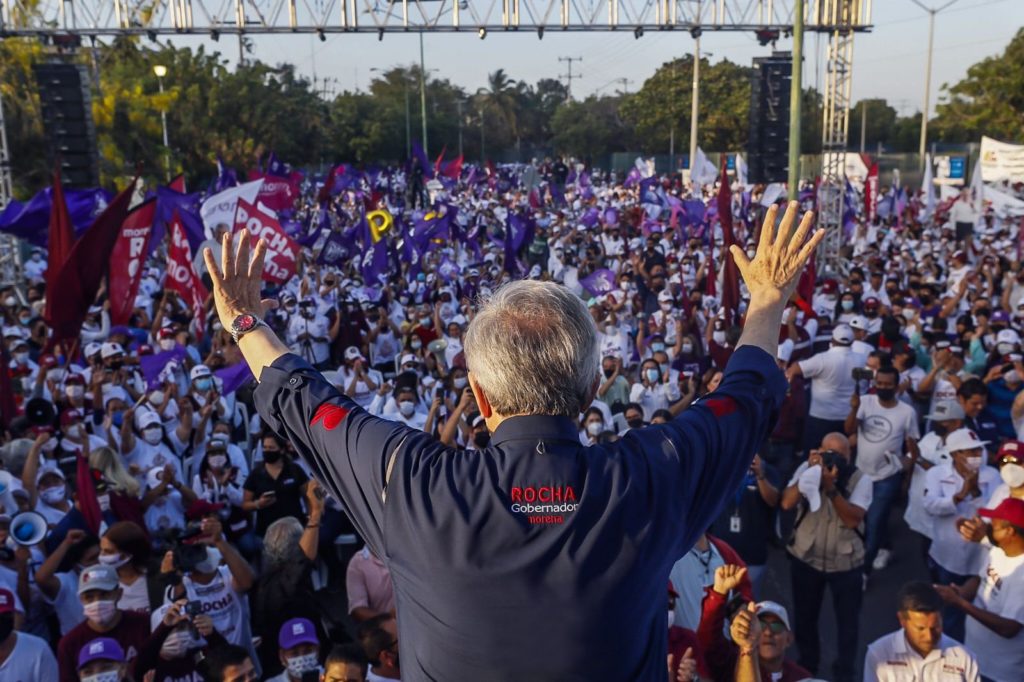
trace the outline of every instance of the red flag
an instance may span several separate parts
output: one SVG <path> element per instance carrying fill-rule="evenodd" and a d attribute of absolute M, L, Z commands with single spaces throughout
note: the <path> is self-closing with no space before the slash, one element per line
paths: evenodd
<path fill-rule="evenodd" d="M 878 175 L 879 171 L 877 163 L 872 163 L 870 167 L 865 183 L 864 190 L 865 214 L 869 223 L 874 221 L 877 214 L 878 192 Z"/>
<path fill-rule="evenodd" d="M 57 278 L 60 272 L 72 250 L 74 243 L 74 232 L 64 196 L 59 166 L 54 171 L 53 176 L 52 199 L 49 223 L 48 242 L 48 267 L 46 273 L 47 292 L 53 293 L 57 291 Z M 52 295 L 48 295 L 44 315 L 45 319 L 51 319 L 53 315 L 57 297 Z"/>
<path fill-rule="evenodd" d="M 732 203 L 731 190 L 724 157 L 723 158 L 721 173 L 720 187 L 717 197 L 717 207 L 723 234 L 723 245 L 721 254 L 724 268 L 721 298 L 721 306 L 726 312 L 726 324 L 732 324 L 737 321 L 735 315 L 739 302 L 739 272 L 729 248 L 735 243 L 732 220 Z"/>
<path fill-rule="evenodd" d="M 86 459 L 80 451 L 76 454 L 76 491 L 77 505 L 90 532 L 98 536 L 102 520 L 102 513 L 98 501 L 93 476 Z"/>
<path fill-rule="evenodd" d="M 331 197 L 331 192 L 333 188 L 337 171 L 339 167 L 337 166 L 333 166 L 330 171 L 328 176 L 319 191 L 317 197 L 318 204 L 323 204 L 329 202 Z"/>
<path fill-rule="evenodd" d="M 809 263 L 802 272 L 796 290 L 797 295 L 804 301 L 808 303 L 812 303 L 816 280 L 816 267 L 815 258 L 812 256 Z"/>
<path fill-rule="evenodd" d="M 295 275 L 300 247 L 294 240 L 285 233 L 277 219 L 260 210 L 255 206 L 239 198 L 236 210 L 234 232 L 246 231 L 250 236 L 253 247 L 260 238 L 266 240 L 267 246 L 263 275 L 263 280 L 279 283 L 285 283 Z"/>
<path fill-rule="evenodd" d="M 11 359 L 5 344 L 0 344 L 0 428 L 6 430 L 16 415 L 18 408 L 13 387 L 10 367 Z"/>
<path fill-rule="evenodd" d="M 444 165 L 444 168 L 442 172 L 443 175 L 451 179 L 456 180 L 460 177 L 464 161 L 463 155 L 459 155 L 456 159 Z"/>
<path fill-rule="evenodd" d="M 259 190 L 257 200 L 272 210 L 278 212 L 292 208 L 300 193 L 299 188 L 292 180 L 267 174 L 262 176 L 264 181 Z"/>
<path fill-rule="evenodd" d="M 116 196 L 88 230 L 75 244 L 56 278 L 52 292 L 60 294 L 52 302 L 52 309 L 46 319 L 53 331 L 51 343 L 78 337 L 85 315 L 95 299 L 103 277 L 107 274 L 110 255 L 117 240 L 132 199 L 136 181 L 134 180 Z"/>
<path fill-rule="evenodd" d="M 186 193 L 186 188 L 184 174 L 179 174 L 168 184 L 168 188 L 179 193 L 184 194 Z"/>
<path fill-rule="evenodd" d="M 144 261 L 149 251 L 148 247 L 156 208 L 156 199 L 152 198 L 141 204 L 131 211 L 121 226 L 116 243 L 111 253 L 109 283 L 110 314 L 112 325 L 126 325 L 131 316 L 141 277 Z"/>
<path fill-rule="evenodd" d="M 441 153 L 437 158 L 434 164 L 434 175 L 435 177 L 441 174 L 441 171 L 440 171 L 443 159 L 446 152 L 446 144 L 442 149 Z"/>
<path fill-rule="evenodd" d="M 205 314 L 204 303 L 208 293 L 194 267 L 191 250 L 186 233 L 176 210 L 170 226 L 170 244 L 168 250 L 168 266 L 165 287 L 179 293 L 185 303 L 192 308 L 196 325 L 196 335 L 201 338 L 205 327 Z"/>

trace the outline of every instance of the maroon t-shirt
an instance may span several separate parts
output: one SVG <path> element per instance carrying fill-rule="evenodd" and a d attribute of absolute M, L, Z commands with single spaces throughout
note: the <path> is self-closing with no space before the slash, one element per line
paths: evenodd
<path fill-rule="evenodd" d="M 150 635 L 150 617 L 148 613 L 123 611 L 120 622 L 113 629 L 102 633 L 93 629 L 87 620 L 76 626 L 61 638 L 58 646 L 57 657 L 61 682 L 78 682 L 77 663 L 80 651 L 90 641 L 103 637 L 114 639 L 120 644 L 130 664 L 129 673 L 134 679 L 134 660 Z"/>

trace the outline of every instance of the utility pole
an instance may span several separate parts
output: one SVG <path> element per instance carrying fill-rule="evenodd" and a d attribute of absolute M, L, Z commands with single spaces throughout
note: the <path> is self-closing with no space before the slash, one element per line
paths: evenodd
<path fill-rule="evenodd" d="M 486 161 L 485 150 L 485 129 L 484 114 L 484 110 L 482 107 L 479 109 L 480 123 L 480 133 L 481 155 L 481 163 L 484 163 Z"/>
<path fill-rule="evenodd" d="M 421 109 L 422 131 L 422 146 L 425 153 L 429 159 L 428 142 L 428 131 L 426 107 L 426 94 L 425 85 L 426 73 L 424 61 L 424 51 L 423 32 L 419 32 L 420 61 L 420 89 Z"/>
<path fill-rule="evenodd" d="M 805 0 L 796 0 L 793 11 L 793 37 L 791 79 L 788 162 L 788 186 L 791 199 L 796 197 L 800 178 L 801 123 L 802 93 L 802 79 L 804 18 Z"/>
<path fill-rule="evenodd" d="M 917 0 L 911 0 L 929 14 L 929 36 L 924 85 L 925 85 L 919 148 L 919 167 L 924 170 L 928 119 L 930 103 L 930 86 L 932 66 L 935 16 L 958 0 L 950 0 L 946 3 L 936 8 L 929 8 Z"/>
<path fill-rule="evenodd" d="M 456 100 L 457 107 L 458 123 L 458 152 L 460 159 L 463 155 L 463 112 L 462 114 L 463 103 L 461 99 Z"/>
<path fill-rule="evenodd" d="M 866 118 L 867 100 L 863 100 L 860 102 L 861 106 L 860 139 L 860 152 L 863 156 L 865 152 L 866 140 Z"/>
<path fill-rule="evenodd" d="M 567 74 L 562 75 L 559 77 L 566 79 L 567 99 L 571 99 L 571 92 L 572 80 L 582 78 L 582 74 L 573 75 L 573 62 L 582 62 L 583 57 L 559 57 L 558 62 L 567 62 Z"/>
<path fill-rule="evenodd" d="M 625 77 L 615 79 L 615 81 L 622 84 L 622 94 L 628 94 L 628 85 L 634 81 Z"/>

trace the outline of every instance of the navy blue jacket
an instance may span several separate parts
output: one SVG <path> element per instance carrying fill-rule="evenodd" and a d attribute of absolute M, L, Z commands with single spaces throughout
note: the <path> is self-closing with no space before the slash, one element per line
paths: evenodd
<path fill-rule="evenodd" d="M 575 419 L 526 415 L 503 420 L 484 451 L 467 451 L 444 446 L 425 433 L 369 414 L 335 389 L 297 355 L 286 355 L 264 369 L 255 396 L 259 413 L 275 431 L 289 440 L 333 495 L 341 499 L 368 545 L 389 567 L 395 588 L 403 682 L 488 680 L 573 682 L 667 679 L 666 583 L 672 566 L 712 522 L 743 479 L 755 451 L 769 432 L 787 385 L 772 356 L 750 345 L 734 352 L 718 391 L 690 407 L 671 423 L 630 431 L 614 445 L 582 447 Z"/>

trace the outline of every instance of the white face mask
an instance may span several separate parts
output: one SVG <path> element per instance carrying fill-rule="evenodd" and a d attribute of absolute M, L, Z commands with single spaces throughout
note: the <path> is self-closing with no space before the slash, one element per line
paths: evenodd
<path fill-rule="evenodd" d="M 42 452 L 48 453 L 52 452 L 57 448 L 58 442 L 56 438 L 51 437 L 49 440 L 44 443 L 41 447 Z"/>
<path fill-rule="evenodd" d="M 98 558 L 98 563 L 115 569 L 125 565 L 131 560 L 131 556 L 119 553 L 117 554 L 101 554 Z"/>
<path fill-rule="evenodd" d="M 211 467 L 215 469 L 219 469 L 223 468 L 227 461 L 227 457 L 224 455 L 212 455 L 208 457 L 208 463 Z"/>
<path fill-rule="evenodd" d="M 161 442 L 163 431 L 162 427 L 157 426 L 155 427 L 151 427 L 144 429 L 142 433 L 143 439 L 147 444 L 155 445 Z"/>
<path fill-rule="evenodd" d="M 99 600 L 84 605 L 83 610 L 85 617 L 97 625 L 104 626 L 112 621 L 117 612 L 117 608 L 116 603 L 112 600 Z"/>
<path fill-rule="evenodd" d="M 715 343 L 719 345 L 724 345 L 726 341 L 726 333 L 723 331 L 714 331 L 712 336 Z"/>
<path fill-rule="evenodd" d="M 465 377 L 458 377 L 453 380 L 453 387 L 458 390 L 462 390 L 466 387 L 468 383 L 468 379 Z"/>
<path fill-rule="evenodd" d="M 1021 380 L 1019 374 L 1016 369 L 1012 369 L 1003 375 L 1004 381 L 1009 384 L 1014 385 L 1018 384 Z"/>
<path fill-rule="evenodd" d="M 1014 344 L 1005 342 L 999 342 L 996 347 L 998 354 L 1002 356 L 1006 356 L 1014 351 Z"/>
<path fill-rule="evenodd" d="M 973 471 L 979 471 L 982 465 L 982 457 L 978 456 L 979 457 L 969 457 L 965 458 L 965 465 L 968 470 Z"/>
<path fill-rule="evenodd" d="M 65 388 L 65 393 L 69 399 L 75 400 L 83 398 L 84 393 L 84 386 L 78 385 L 70 385 Z"/>
<path fill-rule="evenodd" d="M 593 437 L 597 437 L 597 436 L 604 431 L 603 422 L 590 422 L 586 424 L 586 430 L 589 435 Z"/>
<path fill-rule="evenodd" d="M 171 350 L 176 346 L 176 342 L 172 337 L 167 339 L 161 339 L 159 342 L 159 346 L 162 350 L 166 351 Z"/>
<path fill-rule="evenodd" d="M 219 550 L 213 547 L 207 547 L 207 555 L 205 559 L 195 565 L 195 572 L 207 574 L 214 573 L 217 569 L 220 563 L 221 558 L 221 554 Z"/>
<path fill-rule="evenodd" d="M 1010 463 L 1003 465 L 1000 469 L 1000 475 L 1003 481 L 1011 488 L 1019 488 L 1024 486 L 1024 465 Z"/>
<path fill-rule="evenodd" d="M 294 657 L 286 658 L 287 668 L 289 674 L 294 677 L 299 677 L 308 672 L 318 670 L 319 666 L 316 653 L 312 653 Z"/>
<path fill-rule="evenodd" d="M 66 494 L 66 485 L 59 485 L 40 490 L 40 496 L 48 505 L 55 505 L 64 501 Z"/>
<path fill-rule="evenodd" d="M 81 682 L 120 682 L 121 678 L 121 673 L 117 670 L 112 670 L 110 671 L 105 671 L 97 673 L 81 678 Z"/>
<path fill-rule="evenodd" d="M 406 418 L 411 417 L 415 410 L 415 403 L 411 401 L 402 401 L 398 405 L 400 413 Z"/>
<path fill-rule="evenodd" d="M 12 354 L 15 362 L 20 365 L 25 365 L 29 358 L 29 352 L 17 352 Z"/>

